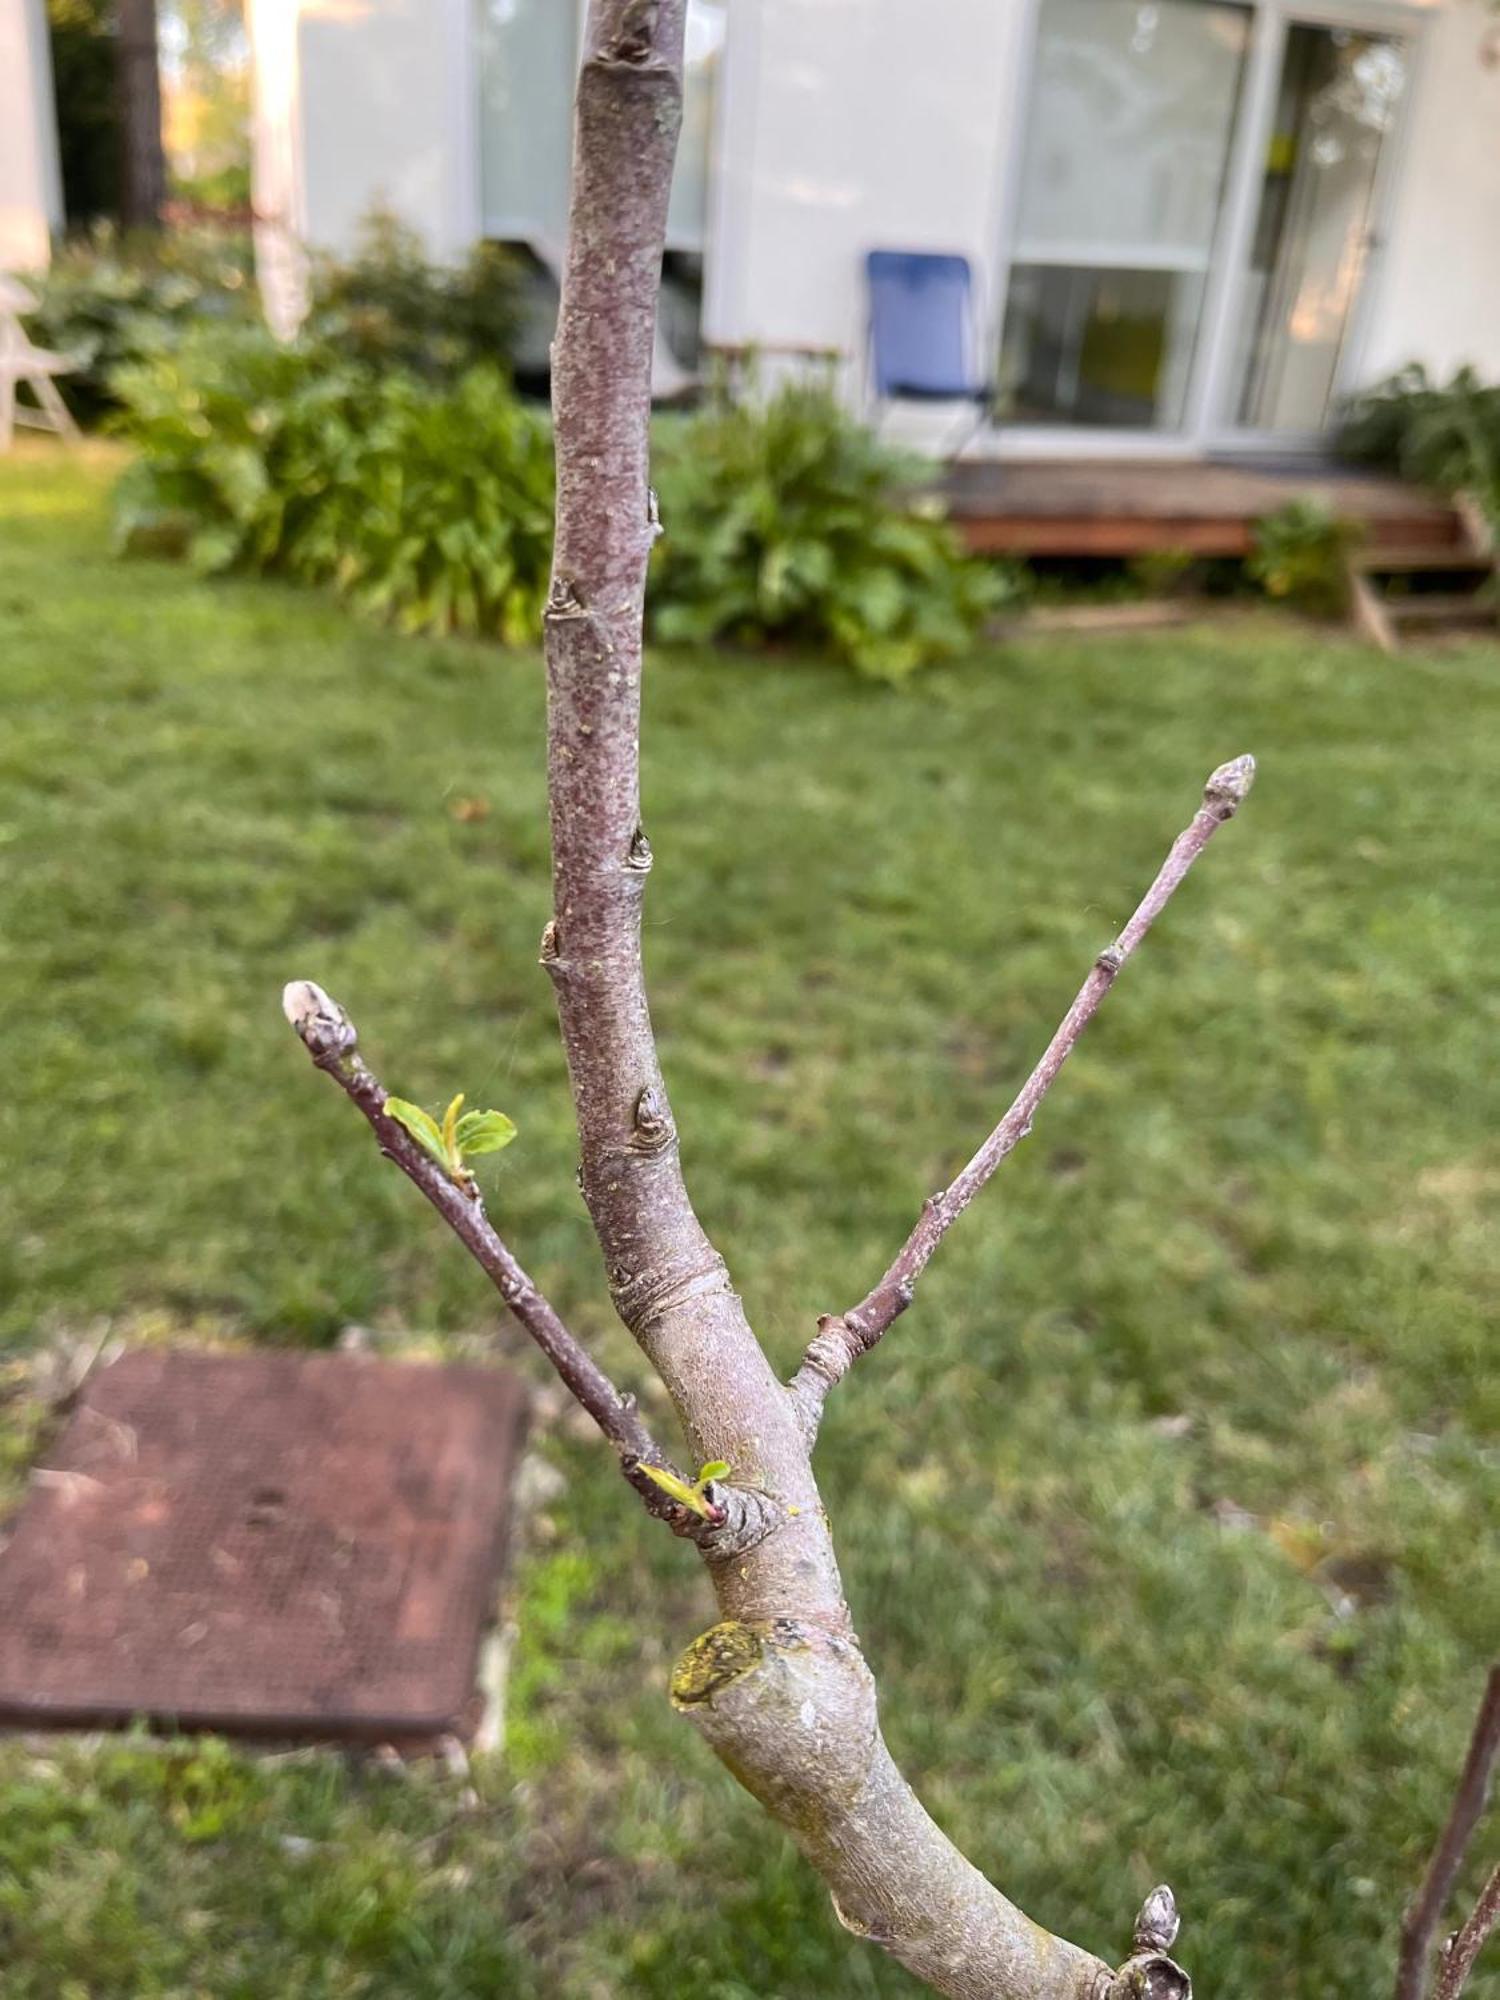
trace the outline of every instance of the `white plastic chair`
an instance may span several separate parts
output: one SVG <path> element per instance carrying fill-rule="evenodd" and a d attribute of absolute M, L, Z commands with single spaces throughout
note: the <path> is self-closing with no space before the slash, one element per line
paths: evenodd
<path fill-rule="evenodd" d="M 52 432 L 70 441 L 79 437 L 79 430 L 53 378 L 73 371 L 73 364 L 64 356 L 34 345 L 22 324 L 22 314 L 34 308 L 35 300 L 27 288 L 15 279 L 0 274 L 0 451 L 9 450 L 17 426 L 24 425 Z M 34 403 L 21 402 L 17 392 L 23 383 L 35 399 Z"/>

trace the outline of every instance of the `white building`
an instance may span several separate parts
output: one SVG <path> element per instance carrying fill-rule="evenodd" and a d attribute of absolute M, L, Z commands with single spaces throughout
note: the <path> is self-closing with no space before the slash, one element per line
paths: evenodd
<path fill-rule="evenodd" d="M 864 256 L 873 249 L 960 252 L 974 275 L 978 363 L 997 381 L 1002 416 L 983 448 L 1016 456 L 1276 451 L 1316 441 L 1341 393 L 1416 358 L 1443 374 L 1465 361 L 1500 377 L 1500 30 L 1483 0 L 745 0 L 691 0 L 687 113 L 669 233 L 673 344 L 682 358 L 694 343 L 837 352 L 850 394 L 864 383 L 867 313 Z M 273 289 L 284 291 L 297 246 L 345 247 L 372 205 L 391 207 L 446 256 L 485 236 L 528 243 L 547 264 L 560 252 L 581 0 L 246 0 L 255 61 L 255 179 Z M 0 19 L 41 16 L 40 0 L 0 0 Z M 14 169 L 0 151 L 0 215 Z"/>
<path fill-rule="evenodd" d="M 0 272 L 28 272 L 48 262 L 51 235 L 64 220 L 50 56 L 44 0 L 0 0 Z"/>

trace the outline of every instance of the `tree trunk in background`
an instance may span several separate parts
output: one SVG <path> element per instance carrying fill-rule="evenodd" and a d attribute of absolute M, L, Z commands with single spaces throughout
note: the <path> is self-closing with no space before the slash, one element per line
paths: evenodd
<path fill-rule="evenodd" d="M 156 0 L 118 0 L 118 76 L 122 142 L 121 223 L 128 229 L 159 228 L 166 192 L 165 158 L 163 148 Z"/>

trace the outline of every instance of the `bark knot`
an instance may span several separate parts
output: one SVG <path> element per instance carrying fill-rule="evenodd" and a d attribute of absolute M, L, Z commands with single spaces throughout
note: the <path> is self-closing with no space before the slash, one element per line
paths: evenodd
<path fill-rule="evenodd" d="M 605 64 L 634 68 L 650 67 L 660 62 L 656 47 L 656 35 L 660 0 L 628 0 L 615 36 L 600 48 L 597 59 Z"/>
<path fill-rule="evenodd" d="M 1105 2000 L 1192 2000 L 1191 1980 L 1185 1970 L 1166 1954 L 1154 1951 L 1135 1955 L 1121 1967 L 1106 1990 Z"/>
<path fill-rule="evenodd" d="M 629 1143 L 632 1151 L 647 1155 L 661 1152 L 673 1143 L 674 1131 L 669 1112 L 661 1093 L 649 1084 L 639 1094 L 634 1108 L 632 1136 Z"/>
<path fill-rule="evenodd" d="M 588 608 L 572 580 L 561 573 L 552 577 L 543 616 L 548 620 L 555 620 L 587 618 L 591 615 Z"/>
<path fill-rule="evenodd" d="M 631 838 L 625 863 L 626 869 L 643 874 L 650 871 L 654 858 L 651 844 L 643 829 L 637 825 Z"/>

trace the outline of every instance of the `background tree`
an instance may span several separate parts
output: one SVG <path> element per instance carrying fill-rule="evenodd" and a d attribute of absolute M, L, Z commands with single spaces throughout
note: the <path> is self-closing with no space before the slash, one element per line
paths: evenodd
<path fill-rule="evenodd" d="M 120 216 L 124 227 L 150 229 L 159 226 L 166 195 L 166 171 L 163 145 L 157 12 L 155 0 L 117 0 L 117 50 L 122 146 Z"/>

